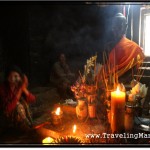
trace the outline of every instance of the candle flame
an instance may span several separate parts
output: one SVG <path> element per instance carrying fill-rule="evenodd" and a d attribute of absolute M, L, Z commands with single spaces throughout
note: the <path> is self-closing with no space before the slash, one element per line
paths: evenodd
<path fill-rule="evenodd" d="M 119 93 L 120 91 L 119 86 L 117 86 L 116 92 Z"/>
<path fill-rule="evenodd" d="M 76 127 L 77 128 L 75 124 L 73 127 L 73 133 L 77 132 L 76 131 Z"/>
<path fill-rule="evenodd" d="M 53 142 L 53 138 L 49 137 L 47 137 L 41 141 L 43 142 L 41 143 L 45 144 L 45 145 Z"/>
<path fill-rule="evenodd" d="M 60 115 L 60 107 L 57 108 L 55 113 L 57 114 L 55 115 Z"/>

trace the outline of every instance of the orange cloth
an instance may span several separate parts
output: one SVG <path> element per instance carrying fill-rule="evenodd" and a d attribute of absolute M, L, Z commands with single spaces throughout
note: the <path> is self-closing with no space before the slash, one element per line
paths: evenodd
<path fill-rule="evenodd" d="M 109 72 L 114 72 L 116 73 L 118 77 L 122 75 L 127 71 L 136 65 L 137 65 L 142 63 L 144 59 L 144 55 L 142 49 L 134 42 L 130 40 L 125 37 L 123 37 L 119 42 L 111 51 L 109 55 L 110 70 L 112 70 Z"/>

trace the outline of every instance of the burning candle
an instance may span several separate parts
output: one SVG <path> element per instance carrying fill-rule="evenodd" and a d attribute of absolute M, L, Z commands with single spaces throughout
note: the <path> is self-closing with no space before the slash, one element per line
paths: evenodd
<path fill-rule="evenodd" d="M 56 110 L 55 114 L 58 115 L 60 115 L 60 108 L 59 106 Z"/>
<path fill-rule="evenodd" d="M 50 145 L 48 144 L 53 143 L 54 139 L 50 137 L 46 137 L 46 138 L 42 140 L 42 144 L 45 145 Z"/>
<path fill-rule="evenodd" d="M 51 114 L 52 116 L 52 121 L 53 125 L 58 125 L 62 124 L 62 121 L 63 113 L 60 108 L 59 106 L 54 112 L 53 110 Z"/>
<path fill-rule="evenodd" d="M 77 133 L 76 132 L 76 130 L 77 128 L 75 124 L 73 127 L 73 134 Z"/>
<path fill-rule="evenodd" d="M 117 86 L 117 90 L 113 92 L 111 92 L 111 128 L 113 133 L 115 132 L 119 133 L 123 131 L 124 129 L 125 108 L 125 92 L 120 91 L 118 87 Z"/>

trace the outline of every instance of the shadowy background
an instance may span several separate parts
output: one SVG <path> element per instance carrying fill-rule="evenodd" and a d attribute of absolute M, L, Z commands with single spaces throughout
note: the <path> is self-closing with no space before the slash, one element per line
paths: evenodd
<path fill-rule="evenodd" d="M 49 84 L 49 77 L 51 70 L 52 66 L 57 59 L 58 54 L 65 53 L 68 59 L 67 59 L 72 69 L 77 75 L 79 70 L 83 71 L 83 65 L 85 64 L 87 59 L 93 55 L 98 54 L 98 61 L 102 63 L 102 54 L 108 41 L 112 38 L 110 27 L 111 29 L 111 19 L 116 13 L 121 12 L 123 8 L 121 4 L 115 5 L 108 5 L 104 3 L 80 2 L 6 2 L 0 2 L 0 47 L 0 72 L 3 72 L 7 66 L 11 64 L 15 64 L 21 67 L 21 68 L 28 76 L 30 81 L 30 85 L 34 86 L 45 85 Z M 127 36 L 130 38 L 130 23 L 129 21 Z M 140 9 L 140 5 L 137 5 L 137 14 Z"/>

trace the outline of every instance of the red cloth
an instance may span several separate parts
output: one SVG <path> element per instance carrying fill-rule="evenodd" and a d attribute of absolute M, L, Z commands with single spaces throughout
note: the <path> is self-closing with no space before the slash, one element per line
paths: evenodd
<path fill-rule="evenodd" d="M 140 47 L 134 42 L 128 39 L 124 36 L 115 46 L 111 51 L 108 56 L 108 58 L 107 63 L 103 65 L 103 66 L 99 72 L 99 73 L 97 76 L 98 83 L 99 82 L 104 81 L 104 77 L 105 79 L 109 79 L 107 78 L 110 77 L 112 78 L 109 78 L 111 83 L 114 79 L 115 76 L 115 79 L 119 78 L 123 75 L 129 70 L 135 66 L 138 68 L 138 67 L 143 61 L 145 57 L 141 47 Z"/>
<path fill-rule="evenodd" d="M 119 42 L 111 51 L 109 55 L 109 62 L 111 65 L 112 66 L 111 69 L 112 70 L 114 71 L 114 68 L 116 73 L 117 72 L 118 72 L 118 76 L 120 76 L 130 69 L 131 68 L 137 64 L 142 62 L 144 59 L 144 55 L 142 49 L 134 42 L 130 40 L 125 37 L 123 37 Z M 115 68 L 114 67 L 115 65 Z"/>
<path fill-rule="evenodd" d="M 12 113 L 12 112 L 15 108 L 18 101 L 18 100 L 14 92 L 11 91 L 10 88 L 5 85 L 1 85 L 0 88 L 0 108 L 3 112 L 8 114 Z M 30 93 L 28 94 L 30 95 L 26 96 L 26 99 L 27 103 L 32 102 L 36 101 L 35 100 L 35 96 Z"/>

